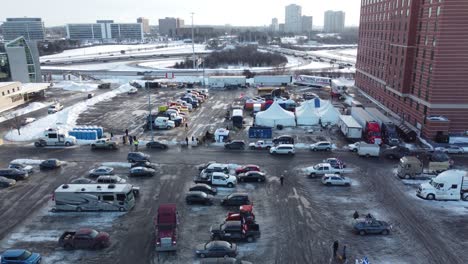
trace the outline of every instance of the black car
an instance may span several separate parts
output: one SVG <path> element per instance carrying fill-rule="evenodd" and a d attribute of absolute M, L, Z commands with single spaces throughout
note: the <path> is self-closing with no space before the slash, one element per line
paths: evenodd
<path fill-rule="evenodd" d="M 294 138 L 291 136 L 287 135 L 284 135 L 277 137 L 273 139 L 273 143 L 276 145 L 283 144 L 294 144 Z"/>
<path fill-rule="evenodd" d="M 144 153 L 140 152 L 129 152 L 127 158 L 128 162 L 133 163 L 140 161 L 150 161 L 150 156 Z"/>
<path fill-rule="evenodd" d="M 196 247 L 196 252 L 195 250 L 196 255 L 202 258 L 209 257 L 235 257 L 237 254 L 237 245 L 233 243 L 231 243 L 224 241 L 211 241 L 204 244 L 201 244 Z"/>
<path fill-rule="evenodd" d="M 151 141 L 146 144 L 147 149 L 148 148 L 153 149 L 161 149 L 163 150 L 168 149 L 168 145 L 162 143 L 157 141 Z"/>
<path fill-rule="evenodd" d="M 41 168 L 39 169 L 56 169 L 61 167 L 62 163 L 60 160 L 56 159 L 49 159 L 40 163 L 39 167 Z"/>
<path fill-rule="evenodd" d="M 383 156 L 386 158 L 391 159 L 399 159 L 405 156 L 409 156 L 412 154 L 410 150 L 410 149 L 400 146 L 393 146 L 395 147 L 388 148 L 382 151 L 381 154 Z"/>
<path fill-rule="evenodd" d="M 206 193 L 206 194 L 215 195 L 217 194 L 217 190 L 216 188 L 209 185 L 200 183 L 201 184 L 197 184 L 190 188 L 189 191 L 198 191 Z"/>
<path fill-rule="evenodd" d="M 228 206 L 233 206 L 250 205 L 251 203 L 249 199 L 248 194 L 244 193 L 233 193 L 229 195 L 222 199 L 221 204 L 221 205 Z"/>
<path fill-rule="evenodd" d="M 4 187 L 6 188 L 14 186 L 16 184 L 16 180 L 7 178 L 2 176 L 0 176 L 0 187 Z"/>
<path fill-rule="evenodd" d="M 135 167 L 130 169 L 130 173 L 129 176 L 133 177 L 148 176 L 150 177 L 155 175 L 156 173 L 156 171 L 154 169 L 142 167 Z"/>
<path fill-rule="evenodd" d="M 244 149 L 245 147 L 245 142 L 242 140 L 235 140 L 230 142 L 229 142 L 224 145 L 225 148 L 228 149 Z"/>
<path fill-rule="evenodd" d="M 265 182 L 266 179 L 265 174 L 264 172 L 254 171 L 250 171 L 248 172 L 239 174 L 237 177 L 240 182 L 254 181 L 257 182 Z"/>
<path fill-rule="evenodd" d="M 131 168 L 140 167 L 155 169 L 157 168 L 157 165 L 148 161 L 138 161 L 136 162 L 135 162 L 131 164 Z"/>
<path fill-rule="evenodd" d="M 213 196 L 200 191 L 189 191 L 186 195 L 185 199 L 187 204 L 197 204 L 212 205 L 213 203 Z"/>
<path fill-rule="evenodd" d="M 8 168 L 6 169 L 0 169 L 0 176 L 2 176 L 10 179 L 19 180 L 23 180 L 27 178 L 28 177 L 28 173 L 25 171 L 17 169 L 12 168 Z"/>

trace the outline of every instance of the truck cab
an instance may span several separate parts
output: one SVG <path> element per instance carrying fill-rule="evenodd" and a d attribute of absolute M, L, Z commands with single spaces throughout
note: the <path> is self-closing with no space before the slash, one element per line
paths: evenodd
<path fill-rule="evenodd" d="M 380 145 L 382 142 L 381 132 L 379 124 L 376 122 L 367 122 L 366 124 L 365 131 L 365 135 L 366 141 L 372 144 L 375 144 Z"/>
<path fill-rule="evenodd" d="M 56 129 L 49 129 L 45 131 L 44 132 L 43 137 L 34 143 L 35 147 L 54 146 L 71 146 L 76 144 L 76 138 L 73 136 L 69 136 L 67 132 Z"/>
<path fill-rule="evenodd" d="M 159 129 L 170 129 L 175 128 L 175 122 L 170 120 L 168 117 L 161 117 L 159 116 L 154 120 L 153 127 Z"/>
<path fill-rule="evenodd" d="M 406 156 L 401 158 L 397 168 L 397 175 L 398 177 L 407 179 L 416 177 L 424 173 L 433 174 L 445 171 L 449 169 L 451 165 L 450 166 L 450 161 L 430 161 L 426 170 L 425 171 L 423 163 L 416 157 L 412 156 Z"/>
<path fill-rule="evenodd" d="M 419 197 L 430 200 L 461 200 L 468 201 L 468 172 L 461 170 L 449 170 L 439 174 L 438 176 L 426 183 L 421 184 L 418 189 L 416 194 Z"/>
<path fill-rule="evenodd" d="M 177 209 L 175 204 L 161 204 L 158 209 L 157 215 L 155 219 L 156 239 L 156 251 L 177 251 L 177 236 L 178 218 L 178 214 Z"/>

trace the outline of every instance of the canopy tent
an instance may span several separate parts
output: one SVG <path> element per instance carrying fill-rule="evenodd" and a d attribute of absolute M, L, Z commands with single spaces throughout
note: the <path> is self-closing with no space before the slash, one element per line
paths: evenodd
<path fill-rule="evenodd" d="M 276 100 L 267 110 L 263 111 L 257 113 L 255 117 L 255 123 L 257 126 L 276 127 L 277 125 L 281 125 L 287 127 L 296 126 L 295 118 L 294 113 L 284 110 Z"/>
<path fill-rule="evenodd" d="M 338 123 L 339 119 L 340 113 L 330 102 L 328 102 L 324 104 L 318 109 L 318 114 L 320 117 L 320 121 L 322 125 L 324 125 L 328 123 L 333 125 Z"/>
<path fill-rule="evenodd" d="M 315 101 L 313 100 L 309 100 L 304 102 L 297 108 L 296 109 L 296 117 L 297 125 L 315 125 L 319 124 L 319 120 L 320 118 L 318 114 L 318 108 L 315 107 Z"/>

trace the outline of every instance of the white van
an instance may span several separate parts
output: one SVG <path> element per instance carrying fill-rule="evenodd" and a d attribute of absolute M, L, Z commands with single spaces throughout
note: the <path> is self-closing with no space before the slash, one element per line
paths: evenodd
<path fill-rule="evenodd" d="M 63 105 L 57 102 L 58 103 L 55 103 L 49 106 L 48 110 L 48 114 L 53 114 L 63 109 Z"/>
<path fill-rule="evenodd" d="M 376 144 L 370 144 L 362 142 L 358 145 L 357 152 L 359 156 L 371 157 L 379 157 L 380 153 L 380 146 Z"/>
<path fill-rule="evenodd" d="M 74 211 L 78 212 L 85 211 L 128 211 L 135 206 L 135 202 L 134 189 L 132 185 L 128 184 L 62 184 L 55 190 L 53 199 L 55 203 L 54 211 Z"/>
<path fill-rule="evenodd" d="M 295 153 L 295 149 L 293 144 L 279 144 L 278 146 L 274 146 L 270 148 L 270 154 L 279 154 L 294 155 Z"/>

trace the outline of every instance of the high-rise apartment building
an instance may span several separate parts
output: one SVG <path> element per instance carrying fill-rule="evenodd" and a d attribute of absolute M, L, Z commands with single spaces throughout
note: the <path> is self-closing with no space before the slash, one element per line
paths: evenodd
<path fill-rule="evenodd" d="M 67 24 L 66 27 L 67 38 L 74 40 L 121 40 L 140 41 L 144 39 L 143 32 L 143 23 L 116 23 L 112 20 L 99 20 L 95 23 L 81 24 Z"/>
<path fill-rule="evenodd" d="M 184 20 L 183 20 L 179 18 L 171 18 L 167 17 L 163 19 L 159 19 L 159 32 L 161 35 L 170 36 L 175 36 L 177 32 L 177 29 L 182 28 L 184 25 Z"/>
<path fill-rule="evenodd" d="M 333 11 L 329 10 L 324 13 L 324 32 L 334 33 L 338 33 L 343 32 L 343 31 L 345 27 L 345 12 L 341 11 Z"/>
<path fill-rule="evenodd" d="M 298 33 L 302 32 L 302 10 L 301 6 L 295 4 L 291 4 L 285 7 L 285 31 L 287 32 L 294 33 Z"/>
<path fill-rule="evenodd" d="M 386 0 L 380 1 L 362 0 L 359 34 L 359 43 L 356 68 L 356 87 L 379 103 L 379 106 L 400 119 L 403 124 L 429 138 L 445 138 L 449 133 L 468 132 L 468 94 L 467 90 L 468 76 L 466 69 L 468 62 L 468 18 L 468 1 L 452 0 Z"/>
<path fill-rule="evenodd" d="M 311 16 L 302 16 L 302 32 L 308 32 L 312 31 L 313 23 L 313 17 Z"/>
<path fill-rule="evenodd" d="M 279 30 L 279 23 L 277 18 L 273 18 L 270 26 L 270 30 L 273 32 L 278 32 Z"/>
<path fill-rule="evenodd" d="M 141 18 L 137 18 L 137 23 L 138 23 L 142 24 L 143 28 L 143 32 L 146 34 L 149 34 L 150 32 L 149 19 L 147 18 L 139 17 Z"/>
<path fill-rule="evenodd" d="M 44 40 L 45 34 L 44 25 L 41 18 L 7 18 L 6 21 L 2 25 L 3 32 L 4 38 L 7 41 L 13 40 L 19 37 L 23 37 L 29 41 L 33 40 L 38 41 Z"/>

